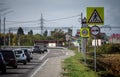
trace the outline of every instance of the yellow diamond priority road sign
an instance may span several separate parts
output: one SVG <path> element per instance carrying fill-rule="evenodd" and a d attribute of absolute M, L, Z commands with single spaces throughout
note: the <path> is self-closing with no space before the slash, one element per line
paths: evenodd
<path fill-rule="evenodd" d="M 104 25 L 104 7 L 87 7 L 87 24 L 90 25 Z"/>
<path fill-rule="evenodd" d="M 88 28 L 81 28 L 80 31 L 80 36 L 83 37 L 90 37 L 90 29 Z"/>

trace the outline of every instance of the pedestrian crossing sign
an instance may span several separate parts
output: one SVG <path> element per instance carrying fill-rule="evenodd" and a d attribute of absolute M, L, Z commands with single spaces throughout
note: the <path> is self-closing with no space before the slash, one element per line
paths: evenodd
<path fill-rule="evenodd" d="M 90 25 L 104 25 L 104 7 L 87 7 L 87 24 Z"/>

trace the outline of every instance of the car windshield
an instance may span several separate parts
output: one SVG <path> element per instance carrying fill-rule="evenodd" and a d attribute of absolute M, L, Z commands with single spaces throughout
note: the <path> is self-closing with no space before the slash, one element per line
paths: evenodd
<path fill-rule="evenodd" d="M 16 55 L 17 54 L 21 54 L 23 52 L 20 50 L 15 50 Z"/>
<path fill-rule="evenodd" d="M 8 58 L 14 58 L 14 56 L 12 55 L 14 55 L 13 51 L 9 51 L 3 50 L 2 52 L 3 56 L 7 56 L 4 58 L 8 57 L 6 58 L 10 57 Z"/>
<path fill-rule="evenodd" d="M 39 48 L 39 46 L 34 46 L 34 48 Z"/>

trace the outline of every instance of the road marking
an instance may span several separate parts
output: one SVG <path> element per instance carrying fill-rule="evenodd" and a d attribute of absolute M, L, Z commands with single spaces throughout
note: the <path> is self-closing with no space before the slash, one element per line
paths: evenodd
<path fill-rule="evenodd" d="M 62 50 L 62 53 L 66 55 L 68 55 L 68 52 L 65 52 L 65 50 Z"/>
<path fill-rule="evenodd" d="M 37 68 L 30 77 L 34 77 L 43 66 L 47 63 L 48 59 L 48 58 L 43 62 L 45 63 L 41 63 L 43 64 Z"/>
<path fill-rule="evenodd" d="M 36 75 L 38 71 L 45 65 L 48 60 L 48 58 L 36 69 L 30 77 L 34 77 L 35 73 Z M 48 52 L 46 54 L 39 58 L 39 60 L 41 60 L 49 53 L 49 49 Z"/>
<path fill-rule="evenodd" d="M 49 53 L 49 49 L 48 52 L 38 59 L 41 60 Z"/>

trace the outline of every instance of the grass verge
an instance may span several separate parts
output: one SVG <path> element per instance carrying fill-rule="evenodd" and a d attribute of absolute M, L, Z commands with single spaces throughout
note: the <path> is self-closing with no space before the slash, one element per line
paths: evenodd
<path fill-rule="evenodd" d="M 63 77 L 100 77 L 97 75 L 98 74 L 94 72 L 94 71 L 87 67 L 87 65 L 83 63 L 83 58 L 81 54 L 76 51 L 75 50 L 75 55 L 64 60 L 63 65 L 64 72 L 62 73 Z"/>

